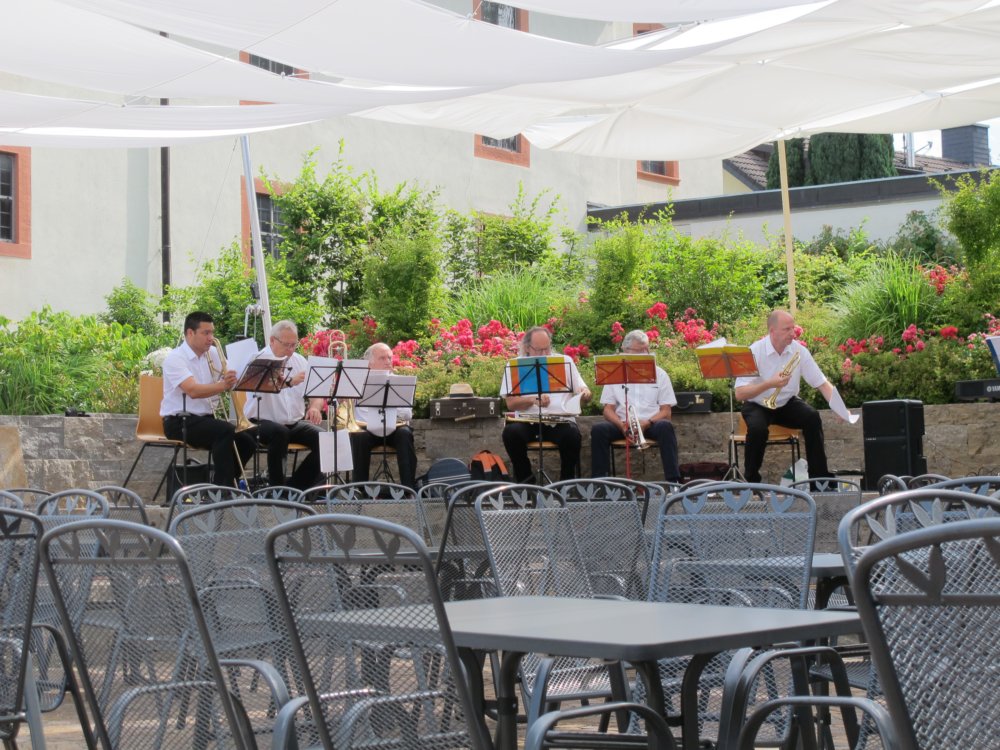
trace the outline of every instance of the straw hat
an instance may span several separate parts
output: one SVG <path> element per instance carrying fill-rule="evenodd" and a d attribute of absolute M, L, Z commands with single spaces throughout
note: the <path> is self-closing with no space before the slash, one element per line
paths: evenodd
<path fill-rule="evenodd" d="M 456 383 L 451 385 L 449 392 L 449 397 L 454 398 L 469 397 L 474 396 L 474 391 L 470 384 L 466 383 Z"/>

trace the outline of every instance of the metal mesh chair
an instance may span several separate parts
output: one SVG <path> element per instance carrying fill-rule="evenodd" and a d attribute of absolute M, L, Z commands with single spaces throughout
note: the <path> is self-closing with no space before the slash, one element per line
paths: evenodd
<path fill-rule="evenodd" d="M 415 491 L 405 486 L 388 483 L 368 482 L 340 486 L 330 490 L 326 502 L 326 512 L 333 513 L 356 515 L 380 519 L 409 528 L 417 533 L 426 541 L 429 535 L 422 505 Z"/>
<path fill-rule="evenodd" d="M 100 519 L 79 521 L 48 532 L 41 542 L 42 562 L 71 645 L 72 658 L 89 704 L 90 729 L 103 748 L 185 748 L 214 746 L 240 749 L 254 747 L 245 714 L 229 692 L 228 680 L 214 652 L 183 551 L 177 541 L 157 529 L 122 521 Z M 91 599 L 111 600 L 119 610 L 121 629 L 76 628 L 73 614 Z M 134 669 L 120 669 L 120 664 L 132 665 Z M 244 669 L 253 665 L 238 663 Z"/>
<path fill-rule="evenodd" d="M 926 486 L 933 489 L 948 489 L 974 493 L 976 494 L 997 496 L 1000 492 L 1000 476 L 994 475 L 987 475 L 983 476 L 970 476 L 945 480 Z"/>
<path fill-rule="evenodd" d="M 447 493 L 451 486 L 462 486 L 468 482 L 463 481 L 454 483 L 434 482 L 423 486 L 417 492 L 417 498 L 422 508 L 426 525 L 427 543 L 430 548 L 436 550 L 439 546 L 447 518 Z"/>
<path fill-rule="evenodd" d="M 654 542 L 649 599 L 655 601 L 698 603 L 737 607 L 804 608 L 807 603 L 816 524 L 816 505 L 807 493 L 773 485 L 715 482 L 680 492 L 667 500 L 660 513 Z M 671 710 L 698 711 L 699 736 L 718 736 L 718 723 L 723 707 L 720 694 L 731 653 L 722 653 L 708 660 L 669 659 L 659 662 L 660 678 Z M 696 696 L 682 692 L 684 673 L 692 667 L 701 670 Z M 788 675 L 770 674 L 750 691 L 756 696 L 758 688 L 771 695 Z M 788 727 L 780 724 L 773 729 L 780 737 Z"/>
<path fill-rule="evenodd" d="M 499 596 L 564 596 L 590 598 L 595 596 L 574 530 L 572 517 L 563 497 L 549 487 L 544 488 L 532 485 L 510 485 L 482 493 L 476 500 L 476 511 L 482 530 L 494 586 Z M 569 700 L 624 698 L 626 693 L 624 673 L 620 664 L 598 665 L 589 660 L 563 657 L 552 658 L 527 653 L 521 661 L 520 682 L 525 698 L 527 721 L 529 725 L 544 712 L 545 707 Z"/>
<path fill-rule="evenodd" d="M 24 510 L 24 502 L 18 495 L 8 492 L 0 490 L 0 508 L 19 510 Z"/>
<path fill-rule="evenodd" d="M 335 484 L 324 484 L 311 487 L 303 491 L 299 502 L 310 505 L 325 505 L 327 496 L 329 491 L 339 486 Z"/>
<path fill-rule="evenodd" d="M 93 490 L 102 495 L 109 501 L 109 518 L 148 525 L 149 521 L 145 505 L 139 495 L 135 492 L 126 488 L 113 485 L 106 485 Z"/>
<path fill-rule="evenodd" d="M 279 486 L 278 485 L 261 487 L 256 489 L 251 492 L 251 496 L 255 498 L 274 500 L 297 503 L 302 501 L 304 492 L 300 489 L 288 486 Z"/>
<path fill-rule="evenodd" d="M 278 598 L 307 696 L 290 702 L 278 716 L 275 726 L 275 747 L 285 747 L 293 732 L 327 748 L 422 748 L 429 750 L 460 747 L 485 750 L 489 745 L 483 725 L 477 721 L 425 545 L 415 532 L 380 520 L 333 514 L 323 514 L 281 525 L 267 535 L 267 555 Z M 390 582 L 403 575 L 413 584 L 405 593 Z"/>
<path fill-rule="evenodd" d="M 35 594 L 39 568 L 38 544 L 43 532 L 41 522 L 32 514 L 19 509 L 3 508 L 0 512 L 0 674 L 4 675 L 0 682 L 0 737 L 5 747 L 16 748 L 16 738 L 21 723 L 27 723 L 33 741 L 42 736 L 41 711 L 29 655 Z"/>
<path fill-rule="evenodd" d="M 985 748 L 993 746 L 998 728 L 996 706 L 983 696 L 993 695 L 999 683 L 993 666 L 1000 661 L 1000 641 L 995 637 L 1000 621 L 1000 518 L 991 516 L 940 524 L 888 536 L 862 552 L 855 562 L 852 585 L 888 710 L 887 715 L 878 705 L 856 699 L 801 697 L 768 703 L 752 715 L 740 736 L 740 748 L 751 749 L 757 728 L 777 706 L 804 704 L 859 707 L 877 719 L 884 747 L 912 749 L 941 747 Z"/>
<path fill-rule="evenodd" d="M 204 504 L 217 503 L 232 500 L 252 497 L 249 491 L 234 487 L 205 484 L 198 484 L 179 488 L 171 499 L 166 523 L 168 527 L 176 515 L 192 507 Z"/>
<path fill-rule="evenodd" d="M 219 658 L 238 658 L 264 660 L 276 669 L 285 685 L 269 691 L 260 690 L 256 684 L 233 686 L 252 721 L 258 738 L 269 733 L 276 708 L 287 691 L 300 692 L 301 680 L 295 672 L 287 634 L 275 600 L 273 587 L 264 553 L 264 541 L 269 531 L 282 523 L 315 514 L 313 509 L 304 505 L 264 499 L 243 499 L 195 507 L 177 516 L 168 532 L 180 542 L 185 553 L 208 629 Z"/>
<path fill-rule="evenodd" d="M 447 513 L 441 534 L 435 568 L 442 597 L 446 601 L 453 601 L 484 598 L 496 596 L 491 576 L 482 533 L 475 507 L 475 501 L 481 493 L 508 484 L 497 482 L 473 482 L 454 486 L 446 493 L 447 503 Z"/>
<path fill-rule="evenodd" d="M 39 501 L 50 494 L 49 491 L 37 488 L 4 488 L 4 491 L 9 494 L 14 495 L 20 498 L 23 504 L 23 509 L 33 511 L 36 507 Z"/>

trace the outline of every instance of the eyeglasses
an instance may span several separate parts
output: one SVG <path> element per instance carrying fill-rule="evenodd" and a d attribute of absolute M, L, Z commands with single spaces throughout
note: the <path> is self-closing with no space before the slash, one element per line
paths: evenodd
<path fill-rule="evenodd" d="M 527 348 L 527 352 L 530 354 L 538 354 L 536 355 L 548 354 L 551 350 L 551 346 L 535 347 L 528 345 Z"/>
<path fill-rule="evenodd" d="M 273 338 L 272 340 L 277 343 L 286 348 L 295 348 L 298 344 L 298 340 L 288 341 L 283 341 L 277 338 Z"/>

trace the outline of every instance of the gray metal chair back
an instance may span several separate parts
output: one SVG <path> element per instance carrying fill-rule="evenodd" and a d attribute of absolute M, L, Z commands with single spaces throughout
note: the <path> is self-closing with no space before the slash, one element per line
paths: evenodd
<path fill-rule="evenodd" d="M 316 505 L 320 506 L 325 505 L 327 496 L 329 491 L 339 486 L 335 484 L 324 484 L 311 487 L 303 491 L 299 502 L 310 505 Z"/>
<path fill-rule="evenodd" d="M 24 488 L 17 487 L 13 488 L 3 488 L 9 494 L 15 495 L 21 499 L 23 504 L 24 509 L 34 511 L 39 501 L 50 494 L 47 490 L 36 488 Z"/>
<path fill-rule="evenodd" d="M 251 497 L 263 499 L 297 503 L 302 502 L 304 491 L 294 487 L 275 485 L 273 486 L 259 487 L 251 492 Z"/>
<path fill-rule="evenodd" d="M 95 491 L 80 489 L 69 489 L 53 493 L 40 500 L 35 509 L 35 513 L 40 517 L 64 517 L 61 522 L 91 516 L 108 518 L 110 503 L 103 495 Z M 51 527 L 43 519 L 43 523 L 47 529 Z"/>
<path fill-rule="evenodd" d="M 166 524 L 168 528 L 174 517 L 180 513 L 195 506 L 252 497 L 249 491 L 234 487 L 209 484 L 197 484 L 180 488 L 176 491 L 171 499 Z"/>
<path fill-rule="evenodd" d="M 70 641 L 73 661 L 87 698 L 94 734 L 103 748 L 184 748 L 214 746 L 249 748 L 251 731 L 230 692 L 228 681 L 216 656 L 184 554 L 178 542 L 160 530 L 123 521 L 95 519 L 64 525 L 47 533 L 41 543 L 42 562 Z M 77 629 L 72 625 L 75 612 L 89 600 L 113 601 L 120 617 L 121 628 Z"/>
<path fill-rule="evenodd" d="M 907 489 L 917 489 L 928 486 L 935 485 L 949 480 L 949 477 L 940 474 L 932 473 L 923 474 L 911 477 L 906 480 Z"/>
<path fill-rule="evenodd" d="M 819 506 L 819 499 L 853 499 L 855 505 L 860 504 L 862 497 L 862 489 L 856 481 L 833 477 L 818 477 L 790 482 L 788 486 L 793 489 L 797 489 L 809 493 Z"/>
<path fill-rule="evenodd" d="M 913 477 L 906 476 L 899 476 L 891 474 L 885 474 L 880 477 L 876 484 L 876 489 L 879 495 L 884 495 L 908 489 L 907 481 Z"/>
<path fill-rule="evenodd" d="M 365 482 L 345 485 L 331 489 L 327 497 L 325 512 L 331 513 L 355 515 L 376 518 L 406 527 L 416 532 L 428 543 L 429 534 L 422 504 L 414 490 L 406 486 L 379 482 Z"/>
<path fill-rule="evenodd" d="M 24 510 L 24 503 L 21 497 L 16 494 L 1 490 L 0 491 L 0 508 L 18 510 Z"/>
<path fill-rule="evenodd" d="M 592 590 L 595 594 L 621 597 L 634 600 L 644 600 L 648 595 L 649 579 L 650 551 L 642 520 L 645 501 L 637 500 L 632 487 L 610 480 L 578 479 L 554 483 L 547 488 L 560 491 L 566 501 L 573 528 L 582 556 Z"/>
<path fill-rule="evenodd" d="M 423 748 L 427 750 L 463 747 L 484 750 L 490 745 L 476 717 L 426 547 L 414 531 L 380 520 L 335 514 L 323 514 L 283 524 L 268 533 L 266 551 L 273 581 L 307 697 L 290 702 L 275 721 L 275 747 L 294 733 L 326 748 Z M 405 577 L 411 583 L 405 594 L 394 583 Z"/>
<path fill-rule="evenodd" d="M 994 666 L 1000 662 L 1000 642 L 995 635 L 1000 629 L 1000 517 L 986 517 L 943 524 L 889 537 L 861 553 L 852 578 L 857 604 L 886 702 L 901 748 L 964 747 L 993 747 L 998 726 L 996 706 L 987 696 L 994 695 L 999 684 Z"/>
<path fill-rule="evenodd" d="M 949 489 L 978 494 L 995 496 L 1000 494 L 1000 475 L 984 475 L 982 476 L 970 476 L 951 479 L 928 485 L 928 488 L 939 489 Z"/>
<path fill-rule="evenodd" d="M 17 508 L 0 508 L 0 672 L 4 676 L 0 681 L 0 737 L 7 746 L 13 746 L 20 724 L 27 723 L 32 738 L 41 736 L 42 730 L 40 707 L 32 669 L 28 669 L 35 592 L 39 569 L 39 544 L 43 531 L 40 521 L 32 514 Z M 9 495 L 14 499 L 21 503 L 17 495 Z"/>
<path fill-rule="evenodd" d="M 94 491 L 105 496 L 109 503 L 109 518 L 128 521 L 148 525 L 149 520 L 145 505 L 140 496 L 135 492 L 126 488 L 113 485 L 107 485 L 98 488 Z"/>
<path fill-rule="evenodd" d="M 447 510 L 444 524 L 440 535 L 435 567 L 442 596 L 445 601 L 452 601 L 484 598 L 495 595 L 489 573 L 489 566 L 481 529 L 476 513 L 475 501 L 482 492 L 504 486 L 510 483 L 492 482 L 472 482 L 452 486 L 446 493 Z"/>
<path fill-rule="evenodd" d="M 436 550 L 439 546 L 447 519 L 447 493 L 452 484 L 443 482 L 434 482 L 423 486 L 417 491 L 417 498 L 422 508 L 426 525 L 427 541 L 429 548 Z M 460 486 L 468 483 L 464 482 L 453 483 Z"/>

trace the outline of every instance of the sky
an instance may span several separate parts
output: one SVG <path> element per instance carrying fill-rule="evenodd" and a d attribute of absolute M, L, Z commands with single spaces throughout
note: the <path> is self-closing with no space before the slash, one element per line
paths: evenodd
<path fill-rule="evenodd" d="M 914 135 L 915 148 L 922 154 L 941 156 L 941 136 L 940 131 L 916 131 Z M 990 120 L 984 120 L 981 124 L 990 125 L 989 142 L 992 164 L 1000 166 L 1000 117 Z M 897 150 L 902 150 L 903 146 L 902 134 L 896 134 L 895 139 L 895 146 Z M 932 144 L 929 148 L 924 148 L 928 143 Z"/>

